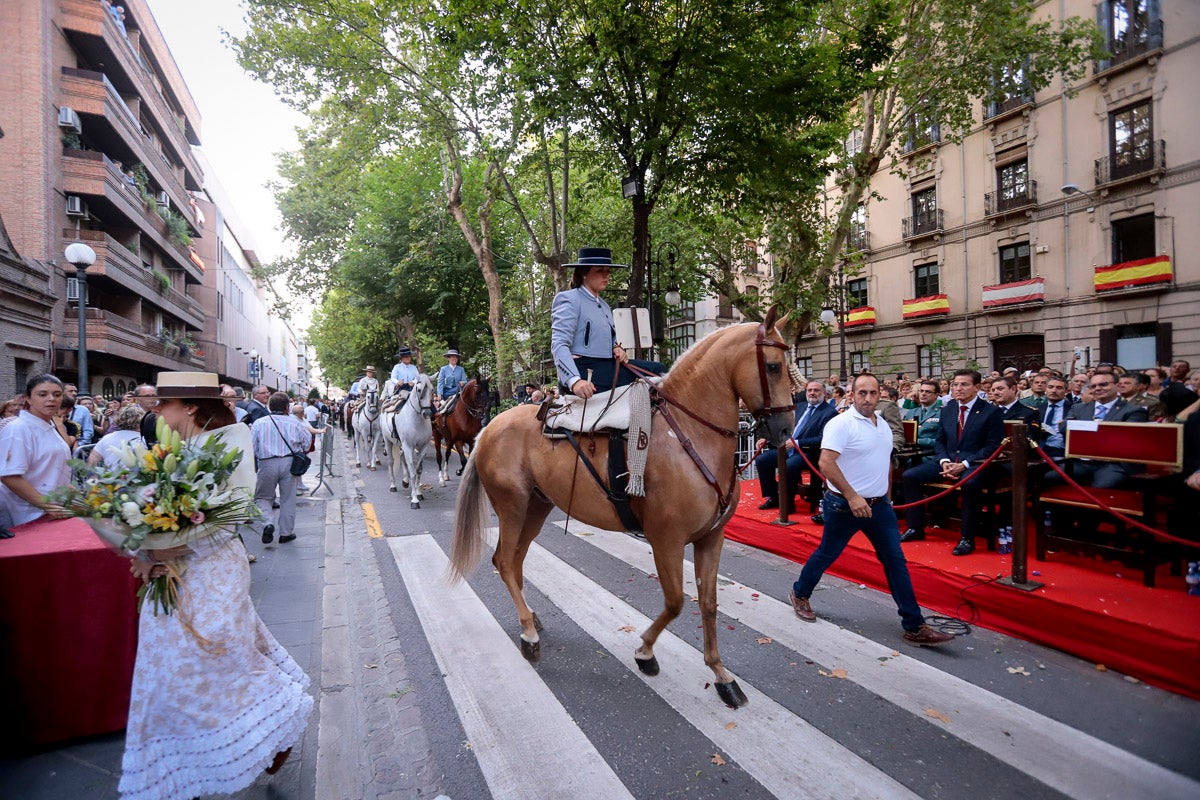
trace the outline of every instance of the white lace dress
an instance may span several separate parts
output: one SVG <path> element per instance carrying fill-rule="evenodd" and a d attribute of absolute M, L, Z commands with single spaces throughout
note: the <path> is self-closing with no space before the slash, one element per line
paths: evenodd
<path fill-rule="evenodd" d="M 232 793 L 251 785 L 279 752 L 300 743 L 314 701 L 306 691 L 310 680 L 263 624 L 251 603 L 249 566 L 244 545 L 230 533 L 217 540 L 193 543 L 194 554 L 186 557 L 184 602 L 194 631 L 223 650 L 219 655 L 207 652 L 183 626 L 178 612 L 156 615 L 148 604 L 140 616 L 138 645 L 119 791 L 124 800 L 175 800 L 203 795 Z M 238 423 L 205 435 L 224 435 L 224 441 L 248 453 L 229 483 L 254 490 L 254 471 L 249 426 Z"/>

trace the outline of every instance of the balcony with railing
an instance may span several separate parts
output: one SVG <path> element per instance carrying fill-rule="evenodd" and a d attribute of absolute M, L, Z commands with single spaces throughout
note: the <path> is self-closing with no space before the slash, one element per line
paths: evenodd
<path fill-rule="evenodd" d="M 985 216 L 990 217 L 1001 216 L 1009 213 L 1026 209 L 1036 206 L 1037 202 L 1037 181 L 1026 181 L 1026 186 L 1013 189 L 1008 189 L 985 193 Z"/>
<path fill-rule="evenodd" d="M 870 250 L 870 234 L 862 224 L 852 224 L 851 228 L 848 235 L 845 248 L 847 252 L 866 252 Z"/>
<path fill-rule="evenodd" d="M 1153 179 L 1165 171 L 1165 140 L 1151 141 L 1148 147 L 1121 152 L 1111 152 L 1108 156 L 1095 160 L 1095 183 L 1097 187 L 1109 186 L 1121 183 L 1149 178 Z"/>
<path fill-rule="evenodd" d="M 902 220 L 902 239 L 912 239 L 935 234 L 943 231 L 943 212 L 940 208 L 915 214 Z"/>
<path fill-rule="evenodd" d="M 910 128 L 906 134 L 901 150 L 902 155 L 908 155 L 916 153 L 940 143 L 940 125 L 934 124 L 922 129 Z"/>
<path fill-rule="evenodd" d="M 1033 103 L 1033 94 L 1026 90 L 1002 99 L 997 99 L 986 102 L 984 106 L 984 121 L 994 123 L 1022 111 Z"/>
<path fill-rule="evenodd" d="M 171 239 L 167 223 L 157 211 L 147 208 L 137 187 L 130 184 L 126 177 L 107 156 L 100 152 L 65 148 L 63 156 L 63 191 L 69 195 L 77 195 L 88 198 L 89 203 L 96 203 L 124 216 L 132 226 L 138 227 L 171 261 L 173 266 L 183 269 L 197 283 L 202 282 L 202 270 L 190 260 L 189 249 Z"/>
<path fill-rule="evenodd" d="M 154 120 L 156 127 L 162 130 L 176 159 L 182 163 L 185 171 L 184 185 L 195 190 L 202 188 L 203 174 L 192 152 L 188 131 L 188 120 L 175 112 L 155 81 L 154 75 L 138 49 L 139 34 L 135 29 L 123 33 L 109 14 L 97 0 L 57 0 L 61 11 L 60 24 L 73 45 L 89 64 L 105 64 L 105 70 L 118 89 L 138 96 Z M 192 132 L 190 138 L 198 140 Z"/>
<path fill-rule="evenodd" d="M 136 117 L 104 73 L 67 67 L 62 67 L 63 103 L 81 114 L 100 118 L 109 130 L 90 130 L 92 121 L 85 119 L 85 131 L 91 139 L 98 140 L 115 136 L 146 169 L 150 177 L 169 194 L 174 210 L 182 216 L 193 230 L 198 230 L 197 221 L 178 171 L 166 162 L 152 137 L 143 131 Z M 107 150 L 112 142 L 104 142 L 97 146 Z"/>
<path fill-rule="evenodd" d="M 189 351 L 185 356 L 179 348 L 165 345 L 157 335 L 143 329 L 140 324 L 113 311 L 99 308 L 86 308 L 87 350 L 91 353 L 102 353 L 115 357 L 168 370 L 194 370 L 203 368 L 205 358 Z M 63 324 L 63 338 L 59 347 L 68 350 L 77 350 L 78 334 L 78 321 L 74 315 L 68 315 Z"/>
<path fill-rule="evenodd" d="M 96 254 L 96 262 L 87 269 L 87 275 L 107 279 L 120 288 L 121 293 L 132 292 L 151 304 L 160 308 L 192 328 L 199 329 L 203 327 L 205 318 L 202 306 L 194 299 L 170 286 L 164 291 L 150 269 L 144 266 L 138 255 L 103 231 L 63 229 L 63 242 L 82 241 L 92 247 Z"/>
<path fill-rule="evenodd" d="M 1116 72 L 1134 65 L 1151 55 L 1160 52 L 1163 48 L 1163 39 L 1164 27 L 1162 18 L 1151 19 L 1146 26 L 1140 30 L 1131 32 L 1115 41 L 1111 39 L 1105 43 L 1105 48 L 1110 54 L 1108 58 L 1094 62 L 1094 74 L 1099 75 L 1111 72 Z"/>

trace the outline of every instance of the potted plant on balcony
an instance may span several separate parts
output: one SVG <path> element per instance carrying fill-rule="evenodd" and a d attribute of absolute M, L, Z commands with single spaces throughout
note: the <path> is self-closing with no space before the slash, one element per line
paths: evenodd
<path fill-rule="evenodd" d="M 201 354 L 196 351 L 197 346 L 196 342 L 191 338 L 190 333 L 184 332 L 181 336 L 175 339 L 175 343 L 179 349 L 179 354 L 181 358 L 187 358 L 192 351 Z"/>
<path fill-rule="evenodd" d="M 152 269 L 151 274 L 154 280 L 156 281 L 160 294 L 166 295 L 170 291 L 171 283 L 169 276 L 157 269 Z"/>

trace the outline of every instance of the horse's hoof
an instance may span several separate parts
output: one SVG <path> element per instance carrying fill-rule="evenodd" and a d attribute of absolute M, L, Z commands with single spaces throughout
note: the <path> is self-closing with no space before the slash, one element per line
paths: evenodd
<path fill-rule="evenodd" d="M 536 612 L 534 612 L 532 620 L 536 631 L 541 632 L 543 629 L 543 625 L 541 621 Z"/>
<path fill-rule="evenodd" d="M 531 642 L 521 639 L 520 644 L 522 654 L 525 659 L 531 662 L 537 662 L 540 656 L 540 642 Z"/>
<path fill-rule="evenodd" d="M 729 707 L 736 709 L 748 704 L 748 699 L 736 681 L 736 679 L 727 683 L 722 683 L 718 682 L 715 684 L 719 698 Z"/>
<path fill-rule="evenodd" d="M 461 477 L 465 468 L 460 468 L 460 469 L 456 471 L 456 476 L 457 476 Z"/>
<path fill-rule="evenodd" d="M 420 507 L 420 503 L 415 501 L 411 501 L 413 502 L 410 502 L 410 509 L 419 509 Z"/>
<path fill-rule="evenodd" d="M 426 498 L 425 497 L 423 493 L 418 493 L 417 498 L 419 500 L 423 500 Z"/>
<path fill-rule="evenodd" d="M 361 463 L 359 462 L 355 462 L 355 467 L 357 468 L 361 468 Z"/>
<path fill-rule="evenodd" d="M 398 492 L 398 491 L 397 487 L 393 485 L 389 489 L 390 492 Z"/>
<path fill-rule="evenodd" d="M 368 467 L 370 471 L 377 471 L 377 470 L 376 466 L 372 465 L 371 465 Z"/>
<path fill-rule="evenodd" d="M 403 488 L 409 488 L 409 483 L 407 480 L 403 480 L 402 483 Z"/>
<path fill-rule="evenodd" d="M 656 657 L 652 656 L 647 659 L 638 658 L 635 654 L 635 661 L 640 671 L 644 674 L 650 676 L 655 676 L 659 674 L 660 670 Z M 718 684 L 718 691 L 722 685 Z"/>

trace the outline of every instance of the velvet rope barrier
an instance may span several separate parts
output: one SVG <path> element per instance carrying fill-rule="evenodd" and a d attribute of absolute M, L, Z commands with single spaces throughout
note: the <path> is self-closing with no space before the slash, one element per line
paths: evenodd
<path fill-rule="evenodd" d="M 1184 539 L 1160 531 L 1129 517 L 1121 512 L 1107 505 L 1078 483 L 1069 475 L 1049 456 L 1042 449 L 1039 445 L 1033 444 L 1034 448 L 1042 458 L 1066 483 L 1079 492 L 1099 508 L 1126 523 L 1160 539 L 1193 547 L 1200 547 L 1200 542 Z"/>
<path fill-rule="evenodd" d="M 962 484 L 969 480 L 986 467 L 1000 455 L 1009 440 L 1005 439 L 997 449 L 981 464 L 955 484 L 939 493 L 915 502 L 892 506 L 896 510 L 900 510 L 926 504 L 950 494 Z M 824 482 L 828 483 L 801 449 L 796 444 L 795 439 L 789 439 L 813 473 Z"/>

